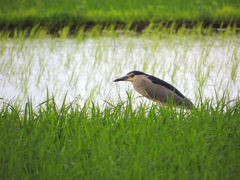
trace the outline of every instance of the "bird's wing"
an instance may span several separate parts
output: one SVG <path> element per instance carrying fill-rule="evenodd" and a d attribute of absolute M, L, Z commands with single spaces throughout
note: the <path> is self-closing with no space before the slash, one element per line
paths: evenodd
<path fill-rule="evenodd" d="M 181 105 L 184 99 L 185 98 L 182 98 L 175 93 L 173 92 L 175 91 L 170 90 L 165 87 L 161 85 L 152 83 L 150 80 L 146 80 L 145 85 L 145 91 L 147 95 L 151 97 L 151 98 L 156 100 L 159 101 L 166 103 L 173 102 L 173 104 Z"/>

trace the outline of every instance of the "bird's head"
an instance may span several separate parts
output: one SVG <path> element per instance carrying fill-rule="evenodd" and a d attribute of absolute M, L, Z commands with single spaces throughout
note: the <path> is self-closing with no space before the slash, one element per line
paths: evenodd
<path fill-rule="evenodd" d="M 140 71 L 132 71 L 128 73 L 127 74 L 127 75 L 114 80 L 113 82 L 122 81 L 128 81 L 133 82 L 134 80 L 135 79 L 136 79 L 138 75 L 146 75 L 146 74 Z"/>

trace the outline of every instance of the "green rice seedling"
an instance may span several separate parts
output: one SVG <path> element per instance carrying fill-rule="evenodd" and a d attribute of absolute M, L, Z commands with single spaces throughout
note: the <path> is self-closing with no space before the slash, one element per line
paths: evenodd
<path fill-rule="evenodd" d="M 108 36 L 111 37 L 113 37 L 114 39 L 115 33 L 114 34 L 115 25 L 114 24 L 110 24 L 108 28 L 107 26 L 107 29 L 103 29 L 108 32 Z"/>
<path fill-rule="evenodd" d="M 99 23 L 98 25 L 94 26 L 93 28 L 86 32 L 87 33 L 87 37 L 89 38 L 93 38 L 93 37 L 97 38 L 101 35 L 100 34 L 102 27 Z"/>
<path fill-rule="evenodd" d="M 53 51 L 56 47 L 57 41 L 56 39 L 50 36 L 50 51 L 53 52 Z"/>
<path fill-rule="evenodd" d="M 6 41 L 5 40 L 1 40 L 1 45 L 0 52 L 1 56 L 2 56 L 6 49 Z"/>
<path fill-rule="evenodd" d="M 236 54 L 234 54 L 234 59 L 235 61 L 232 65 L 231 78 L 235 83 L 237 75 L 237 70 L 240 62 L 237 60 Z"/>
<path fill-rule="evenodd" d="M 18 35 L 17 33 L 18 38 L 22 39 L 26 38 L 28 30 L 29 29 L 24 29 L 26 30 L 22 30 L 18 31 Z"/>
<path fill-rule="evenodd" d="M 69 26 L 65 26 L 60 32 L 59 35 L 60 39 L 64 39 L 68 37 L 70 33 L 69 30 L 70 32 L 70 25 L 67 25 Z"/>
<path fill-rule="evenodd" d="M 236 32 L 237 26 L 235 22 L 233 26 L 232 27 L 231 29 L 230 27 L 231 33 L 232 36 L 236 36 Z"/>
<path fill-rule="evenodd" d="M 71 59 L 70 55 L 68 53 L 67 55 L 67 59 L 64 65 L 69 69 L 70 69 Z"/>
<path fill-rule="evenodd" d="M 131 31 L 132 22 L 128 22 L 130 23 L 127 23 L 123 29 L 124 29 L 124 36 L 127 37 L 125 36 L 129 35 L 129 31 Z"/>
<path fill-rule="evenodd" d="M 143 40 L 144 39 L 146 38 L 146 36 L 150 37 L 152 36 L 150 36 L 151 32 L 152 31 L 153 31 L 154 24 L 152 21 L 150 24 L 149 22 L 148 28 L 147 26 L 142 35 Z"/>
<path fill-rule="evenodd" d="M 171 76 L 171 80 L 174 84 L 175 81 L 174 78 L 179 68 L 179 66 L 175 64 L 174 63 L 173 67 L 174 65 L 173 70 L 171 74 L 172 74 Z"/>
<path fill-rule="evenodd" d="M 75 36 L 77 40 L 77 43 L 80 44 L 83 40 L 84 36 L 84 32 L 85 26 L 83 25 L 84 26 L 80 26 L 76 31 L 76 36 Z"/>
<path fill-rule="evenodd" d="M 143 72 L 147 72 L 146 71 L 148 65 L 148 62 L 146 61 L 144 61 L 142 69 Z"/>
<path fill-rule="evenodd" d="M 32 27 L 29 34 L 28 38 L 30 39 L 34 39 L 36 35 L 36 33 L 40 25 L 38 22 L 37 24 Z"/>
<path fill-rule="evenodd" d="M 172 22 L 168 31 L 170 35 L 169 37 L 172 38 L 173 36 L 172 37 L 173 33 L 175 33 L 176 26 L 176 22 L 174 22 L 176 21 Z"/>
<path fill-rule="evenodd" d="M 72 82 L 76 71 L 76 69 L 75 67 L 72 71 L 71 78 L 70 76 L 69 86 Z"/>
<path fill-rule="evenodd" d="M 45 26 L 39 26 L 37 30 L 36 30 L 34 34 L 34 38 L 36 38 L 40 40 L 44 38 L 46 38 L 46 36 L 48 33 L 48 26 L 47 25 Z"/>
<path fill-rule="evenodd" d="M 14 39 L 17 38 L 18 34 L 17 28 L 15 28 L 13 33 L 13 37 Z"/>
<path fill-rule="evenodd" d="M 44 73 L 46 69 L 47 65 L 48 64 L 43 64 L 42 61 L 39 61 L 40 63 L 39 62 L 40 68 L 37 78 L 37 84 L 38 86 Z"/>
<path fill-rule="evenodd" d="M 177 32 L 177 35 L 181 38 L 183 38 L 183 35 L 188 35 L 188 33 L 190 32 L 186 31 L 186 26 L 184 22 L 179 29 L 178 27 L 176 34 Z"/>
<path fill-rule="evenodd" d="M 10 35 L 10 32 L 6 31 L 6 29 L 2 29 L 0 32 L 0 39 L 3 40 L 7 39 Z"/>
<path fill-rule="evenodd" d="M 202 31 L 203 27 L 202 28 L 203 22 L 201 22 L 197 24 L 193 29 L 193 31 L 196 31 L 196 35 L 199 37 L 203 36 L 202 35 Z"/>

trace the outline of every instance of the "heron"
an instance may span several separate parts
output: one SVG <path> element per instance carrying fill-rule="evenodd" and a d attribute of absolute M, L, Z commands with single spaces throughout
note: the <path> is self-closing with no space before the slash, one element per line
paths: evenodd
<path fill-rule="evenodd" d="M 165 105 L 165 106 L 170 104 L 171 102 L 174 106 L 179 107 L 183 104 L 189 109 L 193 109 L 194 106 L 192 102 L 181 93 L 180 91 L 170 84 L 154 76 L 144 73 L 140 71 L 132 71 L 128 73 L 127 74 L 127 75 L 114 80 L 113 82 L 126 81 L 130 81 L 133 85 L 134 89 L 140 94 L 145 97 L 153 101 L 158 103 L 161 106 Z"/>

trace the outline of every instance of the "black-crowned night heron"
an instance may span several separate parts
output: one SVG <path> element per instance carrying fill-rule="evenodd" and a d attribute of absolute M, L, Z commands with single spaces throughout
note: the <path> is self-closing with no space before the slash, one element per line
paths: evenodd
<path fill-rule="evenodd" d="M 134 89 L 139 93 L 145 97 L 156 102 L 162 106 L 163 105 L 167 105 L 171 103 L 176 106 L 180 106 L 184 103 L 187 108 L 192 109 L 194 106 L 192 102 L 187 98 L 178 90 L 173 86 L 166 82 L 158 78 L 144 73 L 139 71 L 132 71 L 128 73 L 127 74 L 127 75 L 120 78 L 114 80 L 113 82 L 122 81 L 128 81 L 132 82 Z"/>

